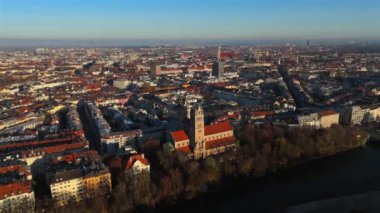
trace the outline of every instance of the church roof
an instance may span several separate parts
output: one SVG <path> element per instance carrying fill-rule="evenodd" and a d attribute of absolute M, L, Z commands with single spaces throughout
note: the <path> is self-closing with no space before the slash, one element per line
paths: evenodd
<path fill-rule="evenodd" d="M 232 131 L 233 129 L 229 122 L 227 121 L 225 121 L 217 124 L 206 126 L 205 127 L 205 136 L 210 135 L 216 134 L 224 132 Z"/>
<path fill-rule="evenodd" d="M 189 138 L 185 132 L 184 130 L 180 130 L 172 132 L 171 133 L 171 134 L 173 138 L 176 142 L 180 141 L 189 140 Z"/>

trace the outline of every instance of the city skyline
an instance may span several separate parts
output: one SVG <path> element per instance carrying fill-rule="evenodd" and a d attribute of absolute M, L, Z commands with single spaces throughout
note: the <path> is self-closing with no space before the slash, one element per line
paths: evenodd
<path fill-rule="evenodd" d="M 186 0 L 178 1 L 170 0 L 162 1 L 154 0 L 132 1 L 124 0 L 106 1 L 102 0 L 88 1 L 54 1 L 40 0 L 34 1 L 22 0 L 0 1 L 0 40 L 86 40 L 119 41 L 127 40 L 132 41 L 147 41 L 151 40 L 174 41 L 178 40 L 191 41 L 253 41 L 304 40 L 308 39 L 321 41 L 326 40 L 363 40 L 376 41 L 380 36 L 380 14 L 375 10 L 380 6 L 379 2 L 366 0 L 362 1 L 355 0 L 343 1 L 311 0 L 313 1 L 298 0 L 290 2 L 275 0 L 264 1 L 256 0 L 252 1 L 242 0 L 234 1 L 222 0 L 194 1 Z"/>
<path fill-rule="evenodd" d="M 380 0 L 0 0 L 0 212 L 102 212 L 106 213 L 135 212 L 378 212 L 380 208 L 380 171 L 377 167 L 380 158 Z"/>

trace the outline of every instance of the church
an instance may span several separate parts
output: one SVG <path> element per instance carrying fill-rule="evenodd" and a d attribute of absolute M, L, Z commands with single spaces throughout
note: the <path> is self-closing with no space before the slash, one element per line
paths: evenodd
<path fill-rule="evenodd" d="M 204 125 L 204 114 L 202 106 L 198 106 L 190 110 L 190 127 L 187 134 L 184 130 L 182 130 L 171 132 L 171 136 L 175 147 L 177 151 L 184 152 L 190 155 L 193 155 L 194 159 L 199 159 L 209 157 L 207 156 L 223 153 L 227 150 L 232 149 L 236 146 L 236 139 L 233 133 L 233 129 L 229 122 L 227 121 L 220 123 L 207 126 Z M 190 136 L 189 138 L 188 133 Z"/>

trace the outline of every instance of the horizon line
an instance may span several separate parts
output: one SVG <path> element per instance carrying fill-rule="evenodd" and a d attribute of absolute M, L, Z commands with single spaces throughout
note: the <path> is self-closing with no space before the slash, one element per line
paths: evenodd
<path fill-rule="evenodd" d="M 34 38 L 0 38 L 0 48 L 16 48 L 47 47 L 125 47 L 148 46 L 182 46 L 201 45 L 205 46 L 224 45 L 280 45 L 293 44 L 300 45 L 306 43 L 307 40 L 313 45 L 338 45 L 361 44 L 380 44 L 380 38 L 358 38 L 354 39 L 344 38 L 329 38 L 323 39 L 301 38 L 293 38 L 273 39 L 269 38 L 265 39 L 213 39 L 180 39 L 182 38 L 174 39 L 143 39 L 145 38 L 137 39 L 128 38 L 122 39 L 109 39 L 105 38 L 99 39 L 81 38 L 75 39 L 58 39 L 50 38 L 52 39 Z"/>

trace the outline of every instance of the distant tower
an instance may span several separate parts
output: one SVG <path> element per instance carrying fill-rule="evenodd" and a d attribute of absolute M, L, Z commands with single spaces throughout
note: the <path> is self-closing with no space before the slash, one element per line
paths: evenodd
<path fill-rule="evenodd" d="M 218 50 L 217 56 L 217 60 L 212 66 L 212 76 L 215 76 L 217 78 L 221 78 L 223 76 L 224 72 L 224 64 L 221 59 L 221 48 L 219 45 Z"/>
<path fill-rule="evenodd" d="M 309 47 L 310 45 L 310 41 L 308 39 L 306 42 L 306 47 Z"/>
<path fill-rule="evenodd" d="M 203 158 L 206 155 L 205 150 L 206 149 L 205 144 L 204 122 L 204 117 L 203 108 L 200 106 L 196 106 L 198 107 L 194 107 L 191 111 L 191 126 L 190 133 L 191 145 L 193 148 L 194 154 L 194 158 L 197 159 Z"/>
<path fill-rule="evenodd" d="M 262 51 L 258 49 L 257 48 L 254 52 L 254 56 L 256 63 L 260 63 L 263 55 Z"/>
<path fill-rule="evenodd" d="M 160 65 L 157 64 L 157 62 L 151 62 L 150 65 L 150 74 L 152 77 L 156 77 L 160 75 L 161 73 L 161 69 Z"/>
<path fill-rule="evenodd" d="M 219 63 L 221 60 L 221 46 L 218 46 L 217 59 Z"/>

